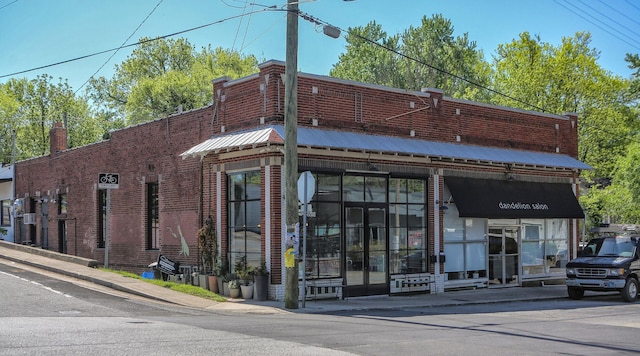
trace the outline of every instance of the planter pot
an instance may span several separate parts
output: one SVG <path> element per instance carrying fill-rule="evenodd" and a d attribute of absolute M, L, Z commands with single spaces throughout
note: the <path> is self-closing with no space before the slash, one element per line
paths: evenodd
<path fill-rule="evenodd" d="M 208 288 L 211 292 L 218 293 L 219 293 L 218 285 L 217 280 L 217 276 L 213 275 L 212 276 L 208 276 Z"/>
<path fill-rule="evenodd" d="M 253 299 L 261 301 L 267 300 L 268 293 L 268 289 L 269 275 L 259 275 L 254 277 L 254 287 L 255 287 Z"/>
<path fill-rule="evenodd" d="M 239 298 L 240 296 L 241 291 L 240 288 L 229 288 L 229 297 L 232 298 Z"/>
<path fill-rule="evenodd" d="M 253 292 L 254 286 L 252 285 L 241 285 L 240 287 L 243 299 L 249 299 L 253 298 Z"/>
<path fill-rule="evenodd" d="M 228 282 L 224 282 L 222 283 L 223 287 L 223 294 L 224 296 L 228 296 L 230 295 L 230 291 L 228 286 Z"/>
<path fill-rule="evenodd" d="M 199 276 L 198 274 L 198 282 L 200 287 L 206 289 L 208 289 L 208 276 L 200 274 Z"/>
<path fill-rule="evenodd" d="M 223 284 L 223 280 L 222 278 L 218 278 L 217 281 L 218 294 L 224 294 Z"/>

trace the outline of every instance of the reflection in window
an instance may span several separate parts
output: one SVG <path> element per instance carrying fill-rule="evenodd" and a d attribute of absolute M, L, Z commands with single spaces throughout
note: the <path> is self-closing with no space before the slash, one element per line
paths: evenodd
<path fill-rule="evenodd" d="M 448 188 L 445 185 L 444 196 L 445 205 L 447 208 L 443 221 L 444 225 L 444 238 L 445 242 L 444 251 L 446 258 L 444 268 L 448 280 L 472 279 L 483 278 L 487 277 L 486 266 L 487 257 L 486 244 L 486 226 L 485 219 L 466 218 L 460 218 L 457 208 Z"/>
<path fill-rule="evenodd" d="M 344 186 L 344 200 L 348 202 L 377 202 L 382 203 L 386 202 L 386 187 L 387 181 L 386 177 L 358 176 L 344 176 L 343 180 Z"/>
<path fill-rule="evenodd" d="M 427 225 L 426 218 L 426 182 L 420 179 L 392 178 L 389 181 L 389 221 L 390 243 L 390 264 L 389 269 L 390 273 L 414 273 L 425 272 L 427 268 L 426 258 L 427 254 L 426 247 L 426 229 Z"/>
<path fill-rule="evenodd" d="M 58 197 L 58 214 L 60 215 L 67 214 L 68 205 L 67 198 L 67 194 L 59 194 Z"/>
<path fill-rule="evenodd" d="M 567 262 L 568 220 L 564 219 L 523 219 L 522 223 L 523 227 L 522 250 L 523 277 L 525 278 L 538 276 L 551 273 L 562 273 Z"/>
<path fill-rule="evenodd" d="M 146 225 L 147 249 L 160 249 L 159 232 L 159 207 L 158 192 L 159 186 L 156 182 L 147 184 L 147 199 L 146 204 L 147 214 Z"/>
<path fill-rule="evenodd" d="M 11 201 L 9 200 L 2 200 L 1 202 L 0 200 L 1 205 L 0 216 L 0 226 L 10 226 L 11 224 L 11 218 L 10 214 L 11 206 Z"/>
<path fill-rule="evenodd" d="M 98 225 L 97 248 L 105 248 L 106 230 L 107 226 L 106 222 L 107 216 L 107 189 L 99 189 L 98 192 Z"/>
<path fill-rule="evenodd" d="M 306 253 L 306 276 L 311 279 L 340 277 L 341 247 L 341 230 L 340 175 L 314 174 L 316 185 L 316 190 L 310 203 L 307 208 Z M 300 215 L 300 226 L 303 226 L 303 217 Z"/>
<path fill-rule="evenodd" d="M 261 207 L 261 179 L 259 170 L 250 172 L 236 173 L 228 175 L 228 205 L 227 209 L 228 213 L 229 262 L 231 269 L 240 258 L 246 257 L 247 265 L 255 267 L 260 265 L 261 259 L 261 247 L 262 241 L 260 221 L 262 216 Z"/>

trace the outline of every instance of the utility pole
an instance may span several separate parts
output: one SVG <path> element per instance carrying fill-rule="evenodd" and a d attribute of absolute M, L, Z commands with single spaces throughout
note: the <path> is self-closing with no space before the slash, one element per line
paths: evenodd
<path fill-rule="evenodd" d="M 286 48 L 285 81 L 285 151 L 284 155 L 285 191 L 286 220 L 287 232 L 285 239 L 288 250 L 291 246 L 292 242 L 290 238 L 295 232 L 295 226 L 299 219 L 298 212 L 297 173 L 298 169 L 297 140 L 297 121 L 298 113 L 297 90 L 297 63 L 298 41 L 298 0 L 287 0 L 287 9 Z M 286 274 L 285 297 L 285 308 L 292 309 L 297 309 L 299 296 L 298 281 L 298 261 L 296 257 L 293 266 L 285 266 Z"/>

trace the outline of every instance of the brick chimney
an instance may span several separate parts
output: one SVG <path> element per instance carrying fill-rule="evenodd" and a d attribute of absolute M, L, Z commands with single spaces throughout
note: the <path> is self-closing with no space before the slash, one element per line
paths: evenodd
<path fill-rule="evenodd" d="M 55 122 L 50 132 L 50 155 L 52 156 L 64 151 L 67 149 L 67 131 L 61 122 Z"/>

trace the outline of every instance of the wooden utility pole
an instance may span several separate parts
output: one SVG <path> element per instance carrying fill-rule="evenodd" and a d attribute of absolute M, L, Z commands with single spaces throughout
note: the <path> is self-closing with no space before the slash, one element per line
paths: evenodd
<path fill-rule="evenodd" d="M 290 238 L 295 232 L 295 226 L 298 221 L 298 210 L 297 175 L 298 171 L 297 138 L 297 121 L 298 113 L 297 90 L 297 63 L 298 41 L 298 0 L 287 0 L 287 9 L 286 48 L 285 81 L 285 151 L 284 155 L 285 193 L 287 236 L 283 237 L 289 249 L 291 242 Z M 285 265 L 286 274 L 285 297 L 285 308 L 294 309 L 298 308 L 299 291 L 298 286 L 298 259 L 296 258 L 293 267 Z"/>

